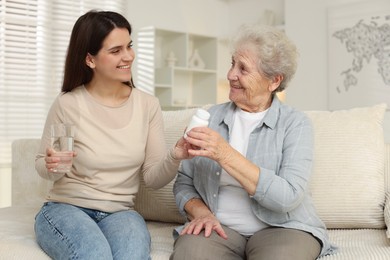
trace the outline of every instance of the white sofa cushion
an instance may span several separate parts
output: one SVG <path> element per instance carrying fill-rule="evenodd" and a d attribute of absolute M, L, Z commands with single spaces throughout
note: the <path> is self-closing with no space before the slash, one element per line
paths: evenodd
<path fill-rule="evenodd" d="M 382 122 L 386 108 L 385 103 L 375 106 L 350 109 L 330 112 L 326 111 L 307 111 L 306 113 L 311 119 L 313 123 L 315 144 L 314 155 L 313 175 L 310 183 L 310 187 L 315 205 L 320 216 L 328 228 L 381 228 L 385 227 L 383 209 L 385 200 L 384 179 L 384 142 Z"/>

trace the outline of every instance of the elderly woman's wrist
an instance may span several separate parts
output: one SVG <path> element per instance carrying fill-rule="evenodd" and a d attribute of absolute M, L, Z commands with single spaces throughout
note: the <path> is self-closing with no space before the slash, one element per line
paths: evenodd
<path fill-rule="evenodd" d="M 236 150 L 234 149 L 229 145 L 224 149 L 222 150 L 224 151 L 221 155 L 218 161 L 222 165 L 227 165 L 233 161 L 236 155 Z"/>

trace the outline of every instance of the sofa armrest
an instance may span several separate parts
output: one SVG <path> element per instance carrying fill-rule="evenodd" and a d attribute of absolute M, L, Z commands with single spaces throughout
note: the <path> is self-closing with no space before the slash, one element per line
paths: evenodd
<path fill-rule="evenodd" d="M 387 228 L 386 233 L 387 238 L 390 238 L 390 194 L 388 191 L 386 194 L 386 199 L 384 207 L 384 217 L 385 223 Z"/>
<path fill-rule="evenodd" d="M 45 200 L 46 195 L 51 187 L 53 182 L 41 178 L 35 169 L 35 156 L 38 150 L 40 143 L 40 139 L 19 139 L 12 142 L 12 206 L 23 206 L 27 205 L 36 207 L 40 207 Z"/>

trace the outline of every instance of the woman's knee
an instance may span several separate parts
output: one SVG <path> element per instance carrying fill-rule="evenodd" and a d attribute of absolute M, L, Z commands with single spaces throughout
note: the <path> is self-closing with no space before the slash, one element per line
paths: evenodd
<path fill-rule="evenodd" d="M 35 230 L 37 242 L 48 255 L 55 259 L 92 259 L 103 256 L 107 259 L 111 259 L 111 250 L 108 243 L 94 221 L 78 208 L 70 205 L 58 203 L 46 203 L 37 214 L 35 224 Z"/>
<path fill-rule="evenodd" d="M 204 230 L 198 235 L 182 235 L 177 238 L 174 244 L 174 249 L 170 259 L 173 260 L 180 260 L 189 259 L 193 260 L 198 259 L 220 259 L 229 260 L 244 259 L 245 255 L 245 247 L 246 239 L 236 232 L 224 227 L 228 235 L 228 240 L 224 239 L 214 232 L 212 233 L 210 237 L 204 237 Z"/>
<path fill-rule="evenodd" d="M 123 212 L 118 212 L 111 214 L 98 223 L 99 226 L 104 234 L 108 237 L 123 236 L 121 237 L 137 238 L 137 241 L 141 239 L 146 241 L 150 241 L 150 235 L 145 221 L 142 216 L 138 213 L 134 211 L 121 211 Z"/>
<path fill-rule="evenodd" d="M 134 211 L 124 211 L 111 214 L 99 222 L 99 226 L 106 237 L 111 247 L 115 259 L 127 259 L 130 254 L 135 259 L 148 259 L 150 254 L 151 238 L 145 222 L 141 215 Z"/>
<path fill-rule="evenodd" d="M 317 258 L 321 250 L 321 246 L 315 237 L 308 233 L 300 230 L 281 228 L 268 228 L 255 233 L 248 241 L 247 247 L 246 249 L 247 259 L 273 259 L 277 260 L 291 259 L 304 260 L 302 259 L 312 260 Z"/>
<path fill-rule="evenodd" d="M 203 253 L 207 251 L 210 255 L 213 253 L 208 250 L 209 243 L 208 239 L 201 234 L 199 235 L 181 235 L 175 240 L 173 253 L 170 258 L 171 260 L 200 259 L 208 259 L 203 257 Z"/>

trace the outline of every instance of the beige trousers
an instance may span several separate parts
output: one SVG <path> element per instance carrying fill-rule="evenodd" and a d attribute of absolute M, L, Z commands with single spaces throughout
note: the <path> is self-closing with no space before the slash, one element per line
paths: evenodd
<path fill-rule="evenodd" d="M 315 237 L 310 234 L 303 231 L 291 229 L 272 227 L 257 232 L 252 236 L 248 238 L 229 228 L 223 227 L 228 236 L 227 240 L 220 237 L 214 232 L 209 238 L 204 238 L 204 232 L 198 235 L 183 235 L 176 239 L 174 246 L 174 250 L 169 260 L 214 260 L 218 259 L 229 260 L 304 260 L 313 260 L 317 258 L 321 250 L 321 244 Z"/>

